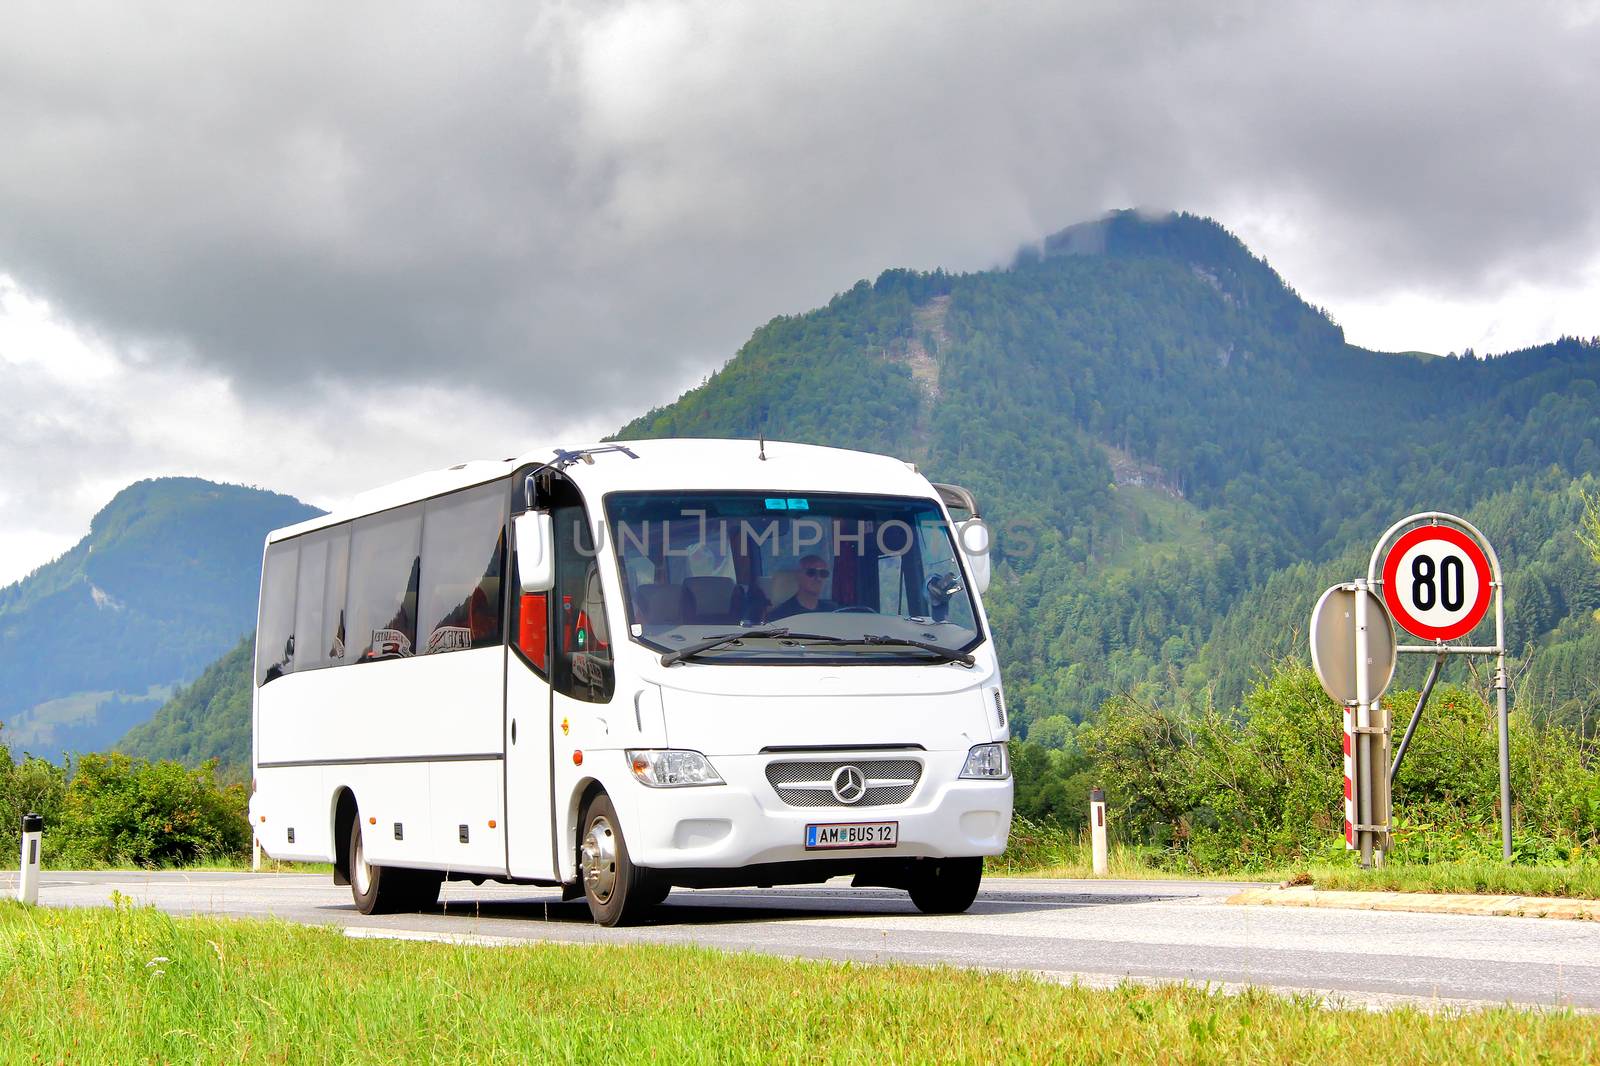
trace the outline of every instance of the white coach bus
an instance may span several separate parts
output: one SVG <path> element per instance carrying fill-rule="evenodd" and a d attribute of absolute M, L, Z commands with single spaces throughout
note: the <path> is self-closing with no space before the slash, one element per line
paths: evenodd
<path fill-rule="evenodd" d="M 675 887 L 795 884 L 853 874 L 856 884 L 904 889 L 923 912 L 960 913 L 976 898 L 984 857 L 1004 850 L 1012 812 L 1007 722 L 995 650 L 978 595 L 988 580 L 987 533 L 966 490 L 931 484 L 908 464 L 883 456 L 796 444 L 661 439 L 460 465 L 363 494 L 347 509 L 269 534 L 264 551 L 253 707 L 252 823 L 264 850 L 281 859 L 331 862 L 363 913 L 432 906 L 445 878 L 560 886 L 605 925 L 636 921 Z"/>

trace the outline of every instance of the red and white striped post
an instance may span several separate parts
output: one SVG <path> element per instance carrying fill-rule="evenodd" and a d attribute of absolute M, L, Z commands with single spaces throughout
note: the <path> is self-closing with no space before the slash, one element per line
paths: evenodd
<path fill-rule="evenodd" d="M 1344 806 L 1344 833 L 1347 850 L 1356 850 L 1356 809 L 1354 791 L 1355 759 L 1354 754 L 1355 726 L 1355 707 L 1347 703 L 1343 708 L 1343 784 Z"/>

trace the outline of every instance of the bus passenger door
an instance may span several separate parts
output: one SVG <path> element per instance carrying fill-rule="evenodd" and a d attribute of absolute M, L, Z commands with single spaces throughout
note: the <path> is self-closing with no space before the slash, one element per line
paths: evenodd
<path fill-rule="evenodd" d="M 506 660 L 506 748 L 505 771 L 507 865 L 510 876 L 547 880 L 556 878 L 552 836 L 551 745 L 550 691 L 547 656 L 548 650 L 549 593 L 523 594 L 517 581 L 512 580 L 512 637 Z"/>

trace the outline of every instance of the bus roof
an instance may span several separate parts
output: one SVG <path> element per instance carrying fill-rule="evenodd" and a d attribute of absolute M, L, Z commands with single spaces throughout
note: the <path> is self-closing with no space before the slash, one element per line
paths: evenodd
<path fill-rule="evenodd" d="M 574 462 L 562 471 L 593 501 L 610 492 L 651 490 L 833 492 L 912 496 L 935 496 L 929 483 L 910 463 L 875 453 L 768 440 L 763 451 L 756 440 L 686 439 L 681 438 L 619 442 L 637 458 L 616 450 L 594 454 L 592 462 Z M 559 450 L 571 452 L 613 447 L 607 444 L 595 443 L 565 449 L 543 448 L 501 460 L 478 460 L 419 474 L 361 493 L 322 516 L 270 532 L 269 543 L 508 476 L 527 466 L 554 461 Z"/>

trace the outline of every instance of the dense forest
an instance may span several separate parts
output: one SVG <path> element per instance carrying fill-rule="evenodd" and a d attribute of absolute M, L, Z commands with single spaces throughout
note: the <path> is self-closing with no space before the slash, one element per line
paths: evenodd
<path fill-rule="evenodd" d="M 1399 516 L 1435 508 L 1466 514 L 1490 535 L 1506 565 L 1515 693 L 1525 708 L 1591 733 L 1600 717 L 1600 571 L 1577 537 L 1585 491 L 1600 491 L 1600 342 L 1570 339 L 1492 358 L 1382 354 L 1347 345 L 1339 328 L 1216 222 L 1182 214 L 1154 220 L 1122 212 L 1053 236 L 1005 269 L 966 275 L 891 270 L 842 292 L 823 309 L 770 321 L 698 388 L 623 427 L 617 436 L 756 436 L 880 450 L 915 461 L 932 477 L 973 487 L 997 533 L 997 577 L 987 599 L 1017 731 L 1031 741 L 1019 767 L 1019 797 L 1034 810 L 1049 808 L 1033 786 L 1056 788 L 1082 770 L 1079 729 L 1111 701 L 1243 711 L 1280 659 L 1305 659 L 1304 633 L 1314 600 L 1327 585 L 1362 574 L 1374 539 Z M 244 652 L 239 648 L 123 744 L 136 755 L 241 758 L 248 702 Z M 1468 667 L 1455 664 L 1446 680 L 1471 686 Z M 1416 686 L 1408 663 L 1396 684 Z"/>

